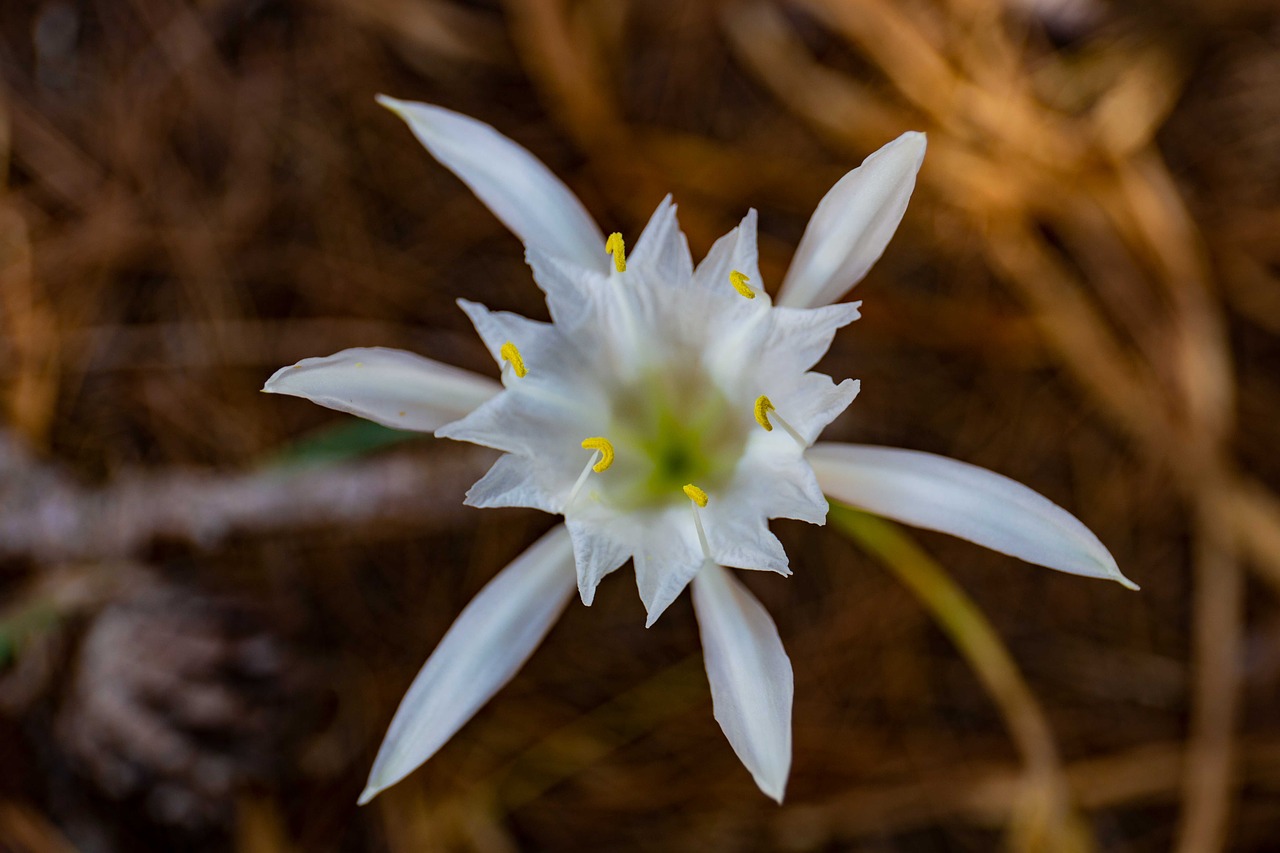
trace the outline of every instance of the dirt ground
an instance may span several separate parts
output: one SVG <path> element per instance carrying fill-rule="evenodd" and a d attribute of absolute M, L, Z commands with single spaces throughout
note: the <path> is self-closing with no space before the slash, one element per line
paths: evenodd
<path fill-rule="evenodd" d="M 5 0 L 0 6 L 0 847 L 2 851 L 481 851 L 1261 851 L 1280 850 L 1280 8 L 1264 0 L 202 0 Z M 628 569 L 606 579 L 592 608 L 575 603 L 519 676 L 426 766 L 364 808 L 355 802 L 395 706 L 424 659 L 475 591 L 553 522 L 536 511 L 464 509 L 460 497 L 491 457 L 429 438 L 409 439 L 301 401 L 258 393 L 276 367 L 353 346 L 393 345 L 491 374 L 494 368 L 455 299 L 546 318 L 517 241 L 373 99 L 377 92 L 444 105 L 483 119 L 533 151 L 569 183 L 603 226 L 634 238 L 662 196 L 673 192 L 695 257 L 756 206 L 765 286 L 775 290 L 812 208 L 833 181 L 901 131 L 927 130 L 930 147 L 910 209 L 886 255 L 856 290 L 864 316 L 840 335 L 821 369 L 862 379 L 862 394 L 827 436 L 938 452 L 1014 476 L 1070 510 L 1094 530 L 1142 591 L 1050 572 L 937 534 L 909 533 L 986 615 L 1015 668 L 965 653 L 894 570 L 835 530 L 775 521 L 796 574 L 744 578 L 775 617 L 795 667 L 794 761 L 783 807 L 760 795 L 714 722 L 688 595 L 649 630 Z"/>

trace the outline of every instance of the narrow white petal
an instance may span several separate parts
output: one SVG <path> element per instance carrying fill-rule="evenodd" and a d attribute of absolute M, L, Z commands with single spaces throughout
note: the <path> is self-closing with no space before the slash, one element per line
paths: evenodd
<path fill-rule="evenodd" d="M 327 357 L 306 359 L 277 371 L 264 385 L 263 392 L 303 397 L 325 407 L 354 414 L 390 427 L 409 430 L 432 431 L 448 422 L 464 417 L 500 392 L 503 387 L 494 380 L 401 350 L 374 347 L 348 349 Z"/>
<path fill-rule="evenodd" d="M 525 244 L 570 259 L 582 266 L 604 272 L 609 261 L 600 229 L 571 190 L 532 154 L 485 123 L 441 107 L 379 96 L 377 101 L 404 119 L 418 139 L 438 161 L 455 173 L 498 218 Z"/>
<path fill-rule="evenodd" d="M 555 622 L 573 594 L 575 579 L 569 534 L 559 525 L 514 561 L 481 590 L 453 624 L 413 682 L 398 709 L 377 755 L 366 787 L 359 800 L 362 805 L 419 767 L 459 730 L 521 667 Z"/>
<path fill-rule="evenodd" d="M 715 715 L 733 748 L 762 791 L 781 804 L 791 763 L 791 720 L 794 673 L 772 619 L 762 605 L 725 568 L 709 563 L 693 580 L 693 601 L 700 631 Z"/>
<path fill-rule="evenodd" d="M 825 492 L 831 497 L 867 511 L 922 528 L 947 533 L 1041 566 L 1079 575 L 1112 579 L 1134 590 L 1138 587 L 1123 576 L 1111 554 L 1088 528 L 1068 512 L 1032 490 L 1004 476 L 970 464 L 924 452 L 851 444 L 819 443 L 806 454 Z"/>
<path fill-rule="evenodd" d="M 835 184 L 818 205 L 801 240 L 777 299 L 779 305 L 798 307 L 816 307 L 836 301 L 862 278 L 884 251 L 904 214 L 925 154 L 926 140 L 924 133 L 908 132 L 881 148 Z"/>

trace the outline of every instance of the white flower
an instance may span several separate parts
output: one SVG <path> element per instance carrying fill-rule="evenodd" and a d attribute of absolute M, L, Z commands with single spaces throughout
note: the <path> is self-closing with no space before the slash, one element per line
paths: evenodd
<path fill-rule="evenodd" d="M 911 132 L 888 144 L 837 183 L 817 207 L 774 305 L 758 274 L 754 210 L 695 267 L 669 198 L 662 202 L 628 255 L 620 234 L 606 238 L 573 194 L 527 151 L 480 122 L 434 106 L 382 98 L 438 160 L 456 173 L 525 244 L 534 279 L 545 294 L 553 322 L 544 324 L 461 300 L 501 372 L 501 383 L 407 353 L 377 348 L 350 350 L 280 369 L 263 390 L 299 396 L 385 424 L 493 447 L 505 453 L 466 496 L 472 506 L 528 506 L 565 516 L 565 521 L 495 577 L 461 614 L 414 681 L 390 725 L 361 802 L 403 778 L 438 750 L 517 670 L 549 630 L 576 588 L 587 605 L 602 578 L 631 559 L 650 625 L 691 581 L 717 721 L 763 792 L 781 801 L 791 761 L 792 669 L 770 616 L 725 567 L 790 573 L 786 553 L 767 527 L 770 518 L 787 517 L 823 524 L 828 508 L 825 495 L 903 522 L 949 533 L 1050 568 L 1129 583 L 1105 548 L 1078 520 L 1043 497 L 1001 475 L 927 453 L 813 441 L 854 400 L 859 384 L 810 371 L 839 329 L 858 318 L 858 303 L 828 304 L 848 290 L 883 252 L 904 212 L 925 152 L 925 136 Z"/>

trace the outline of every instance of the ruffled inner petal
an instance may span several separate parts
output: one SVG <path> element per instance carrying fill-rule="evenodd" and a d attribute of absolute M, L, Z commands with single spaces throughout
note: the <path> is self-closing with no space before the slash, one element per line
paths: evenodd
<path fill-rule="evenodd" d="M 565 519 L 572 538 L 577 569 L 579 593 L 584 604 L 591 605 L 598 585 L 604 577 L 621 567 L 632 556 L 634 531 L 627 522 L 608 512 L 602 512 L 597 509 L 572 513 Z"/>
<path fill-rule="evenodd" d="M 848 408 L 860 390 L 860 381 L 847 379 L 837 384 L 826 374 L 808 373 L 768 395 L 778 412 L 810 445 L 826 427 Z"/>
<path fill-rule="evenodd" d="M 693 265 L 686 237 L 680 229 L 676 214 L 676 206 L 668 194 L 658 206 L 636 242 L 635 247 L 628 259 L 628 273 L 614 274 L 618 277 L 640 278 L 649 287 L 683 285 L 692 279 Z"/>
<path fill-rule="evenodd" d="M 544 463 L 537 458 L 507 453 L 500 457 L 485 475 L 468 490 L 465 500 L 466 505 L 482 508 L 511 507 L 529 507 L 551 513 L 559 513 L 563 506 L 562 488 L 557 488 L 556 483 L 565 487 L 563 473 L 557 466 Z"/>
<path fill-rule="evenodd" d="M 697 288 L 714 292 L 727 288 L 732 289 L 729 279 L 730 273 L 735 271 L 744 274 L 748 280 L 748 285 L 756 294 L 755 300 L 763 300 L 763 304 L 769 304 L 771 300 L 764 287 L 758 264 L 757 239 L 757 214 L 755 209 L 751 209 L 738 226 L 717 241 L 694 272 L 694 283 Z"/>
<path fill-rule="evenodd" d="M 662 511 L 646 513 L 637 522 L 641 527 L 634 556 L 638 590 L 647 612 L 647 626 L 651 626 L 686 587 L 705 562 L 697 537 L 690 511 L 686 508 L 674 507 Z"/>
<path fill-rule="evenodd" d="M 795 378 L 815 365 L 829 349 L 837 331 L 858 319 L 861 301 L 827 306 L 815 309 L 773 308 L 772 325 L 761 364 L 767 370 L 781 378 Z"/>

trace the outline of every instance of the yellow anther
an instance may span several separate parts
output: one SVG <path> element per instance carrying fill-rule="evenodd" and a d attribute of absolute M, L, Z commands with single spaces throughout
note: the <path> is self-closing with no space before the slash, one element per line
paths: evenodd
<path fill-rule="evenodd" d="M 612 465 L 615 456 L 612 444 L 605 437 L 590 437 L 581 442 L 582 448 L 600 452 L 600 459 L 592 466 L 592 470 L 597 473 L 602 473 Z"/>
<path fill-rule="evenodd" d="M 730 282 L 737 292 L 744 297 L 748 299 L 754 299 L 757 295 L 747 284 L 750 280 L 748 276 L 739 271 L 734 270 L 730 272 L 729 276 Z"/>
<path fill-rule="evenodd" d="M 708 496 L 706 491 L 691 483 L 684 486 L 683 490 L 688 498 L 700 507 L 705 508 L 708 503 Z"/>
<path fill-rule="evenodd" d="M 507 341 L 500 347 L 500 357 L 505 361 L 509 363 L 515 374 L 518 378 L 522 378 L 528 373 L 522 357 L 517 347 L 511 341 Z"/>
<path fill-rule="evenodd" d="M 808 446 L 808 442 L 777 411 L 771 400 L 765 395 L 760 395 L 756 400 L 754 406 L 754 414 L 755 418 L 762 428 L 769 432 L 773 432 L 774 422 L 790 436 L 802 450 Z"/>
<path fill-rule="evenodd" d="M 768 416 L 768 412 L 776 410 L 770 399 L 765 395 L 760 395 L 756 400 L 754 406 L 754 416 L 758 423 L 767 431 L 772 431 L 773 427 Z"/>
<path fill-rule="evenodd" d="M 607 238 L 605 249 L 606 253 L 613 256 L 616 271 L 620 273 L 626 271 L 625 243 L 621 233 L 614 232 Z"/>

